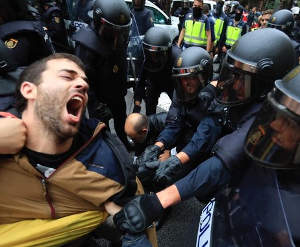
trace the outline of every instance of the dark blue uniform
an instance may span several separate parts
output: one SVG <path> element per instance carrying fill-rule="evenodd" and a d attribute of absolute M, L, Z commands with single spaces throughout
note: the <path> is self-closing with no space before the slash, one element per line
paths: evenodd
<path fill-rule="evenodd" d="M 52 41 L 54 45 L 56 52 L 65 52 L 69 51 L 67 36 L 67 32 L 66 31 L 61 9 L 55 6 L 56 7 L 51 7 L 46 10 L 41 16 L 41 20 L 45 25 L 47 28 L 47 32 L 51 38 Z"/>
<path fill-rule="evenodd" d="M 225 21 L 224 22 L 219 41 L 216 46 L 219 50 L 219 54 L 221 50 L 221 49 L 225 42 L 226 38 L 226 30 L 228 23 L 230 19 L 228 18 L 224 12 L 222 12 L 220 16 L 218 15 L 214 12 L 213 11 L 212 17 L 214 20 L 215 22 L 218 19 Z"/>
<path fill-rule="evenodd" d="M 150 28 L 154 26 L 153 20 L 154 18 L 153 12 L 151 10 L 144 8 L 143 10 L 139 10 L 131 9 L 131 11 L 134 16 L 138 27 L 139 33 L 140 35 L 144 35 L 147 31 Z"/>
<path fill-rule="evenodd" d="M 199 165 L 188 175 L 175 183 L 182 200 L 187 199 L 195 195 L 202 199 L 221 188 L 226 184 L 230 182 L 231 175 L 239 174 L 239 171 L 244 169 L 244 165 L 247 163 L 243 148 L 245 139 L 249 129 L 255 118 L 256 114 L 261 107 L 261 104 L 257 104 L 247 109 L 237 125 L 236 130 L 218 140 L 213 149 L 213 156 Z"/>
<path fill-rule="evenodd" d="M 185 17 L 185 21 L 187 20 L 191 20 L 203 22 L 205 25 L 205 31 L 211 31 L 211 30 L 208 18 L 206 15 L 202 14 L 200 18 L 194 19 L 193 14 L 194 13 L 188 13 Z M 184 47 L 187 48 L 192 46 L 193 45 L 186 44 L 183 39 L 184 45 Z M 205 47 L 203 46 L 204 49 L 206 49 L 206 45 Z"/>
<path fill-rule="evenodd" d="M 220 136 L 222 127 L 214 116 L 206 116 L 207 112 L 207 104 L 204 102 L 198 99 L 190 105 L 179 101 L 176 96 L 175 93 L 167 116 L 165 129 L 161 133 L 157 139 L 157 141 L 163 142 L 167 150 L 176 144 L 177 152 L 182 151 L 189 155 L 192 161 L 195 161 L 199 158 L 204 159 L 211 149 L 215 142 Z M 215 92 L 215 88 L 211 85 L 209 85 L 201 91 L 207 91 L 213 99 Z"/>
<path fill-rule="evenodd" d="M 12 52 L 14 58 L 18 66 L 27 66 L 37 60 L 47 56 L 54 52 L 51 42 L 48 35 L 43 28 L 41 23 L 36 21 L 13 21 L 0 25 L 0 38 L 5 44 Z"/>
<path fill-rule="evenodd" d="M 97 103 L 100 102 L 107 104 L 113 114 L 115 129 L 120 139 L 127 145 L 127 138 L 124 132 L 124 128 L 126 116 L 126 104 L 124 96 L 126 95 L 127 90 L 126 88 L 127 72 L 126 50 L 114 50 L 107 44 L 101 40 L 94 29 L 93 25 L 90 26 L 82 29 L 75 34 L 73 38 L 76 42 L 75 54 L 82 60 L 86 67 L 86 72 L 88 77 L 91 82 L 91 88 L 90 92 L 94 94 L 90 97 L 88 109 L 91 116 L 97 117 L 96 112 Z"/>
<path fill-rule="evenodd" d="M 168 62 L 163 69 L 157 72 L 151 72 L 144 69 L 141 80 L 136 84 L 134 98 L 135 101 L 140 101 L 141 103 L 143 97 L 145 99 L 146 107 L 146 115 L 156 114 L 156 109 L 158 102 L 159 97 L 162 92 L 166 92 L 171 100 L 173 95 L 174 87 L 172 77 L 172 65 Z"/>
<path fill-rule="evenodd" d="M 180 33 L 182 28 L 184 27 L 185 17 L 187 14 L 192 12 L 192 9 L 191 8 L 187 8 L 179 7 L 179 9 L 178 7 L 174 13 L 174 17 L 175 16 L 179 17 L 179 21 L 178 26 L 179 33 Z"/>

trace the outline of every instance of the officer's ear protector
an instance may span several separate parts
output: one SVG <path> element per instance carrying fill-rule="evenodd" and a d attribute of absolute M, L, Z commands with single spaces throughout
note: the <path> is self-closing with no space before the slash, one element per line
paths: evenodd
<path fill-rule="evenodd" d="M 203 67 L 204 73 L 206 76 L 206 81 L 209 80 L 211 80 L 213 72 L 212 69 L 212 67 L 208 59 L 203 58 L 202 60 L 201 58 L 200 65 Z"/>
<path fill-rule="evenodd" d="M 274 63 L 270 58 L 264 58 L 262 59 L 257 62 L 257 66 L 258 72 L 259 73 L 263 75 L 269 77 L 267 76 L 272 76 L 273 73 L 272 73 L 274 69 L 273 67 Z"/>

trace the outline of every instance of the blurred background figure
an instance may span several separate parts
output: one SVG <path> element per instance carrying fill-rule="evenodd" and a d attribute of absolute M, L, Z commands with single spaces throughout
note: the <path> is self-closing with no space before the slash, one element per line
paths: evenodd
<path fill-rule="evenodd" d="M 131 10 L 131 11 L 134 16 L 138 27 L 139 33 L 141 35 L 145 35 L 148 29 L 154 26 L 153 19 L 154 19 L 153 12 L 149 9 L 145 8 L 145 0 L 133 0 L 132 3 L 133 3 L 133 7 Z"/>

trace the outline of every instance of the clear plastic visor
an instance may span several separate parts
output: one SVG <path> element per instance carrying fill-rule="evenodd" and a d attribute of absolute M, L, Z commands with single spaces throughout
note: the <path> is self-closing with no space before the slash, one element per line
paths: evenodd
<path fill-rule="evenodd" d="M 245 151 L 251 158 L 257 161 L 264 166 L 277 169 L 291 169 L 300 168 L 300 128 L 299 119 L 296 118 L 294 114 L 288 111 L 284 106 L 277 103 L 277 108 L 274 104 L 271 93 L 268 96 L 268 101 L 266 101 L 251 127 L 248 133 L 245 143 Z"/>
<path fill-rule="evenodd" d="M 101 37 L 106 41 L 111 43 L 113 47 L 117 48 L 118 47 L 123 47 L 127 45 L 129 40 L 129 35 L 132 21 L 125 25 L 116 25 L 110 22 L 103 18 L 101 18 L 101 25 L 98 31 L 100 37 Z"/>
<path fill-rule="evenodd" d="M 251 82 L 252 78 L 251 74 L 236 70 L 232 70 L 225 66 L 223 66 L 223 67 L 220 74 L 220 78 L 218 82 L 217 87 L 219 91 L 219 93 L 217 97 L 218 101 L 224 104 L 235 104 L 242 103 L 248 100 L 251 96 Z"/>
<path fill-rule="evenodd" d="M 188 102 L 194 100 L 198 95 L 199 91 L 205 87 L 207 82 L 206 81 L 204 77 L 201 73 L 197 73 L 199 74 L 192 74 L 179 77 L 175 77 L 175 86 L 176 94 L 179 99 L 184 102 Z"/>

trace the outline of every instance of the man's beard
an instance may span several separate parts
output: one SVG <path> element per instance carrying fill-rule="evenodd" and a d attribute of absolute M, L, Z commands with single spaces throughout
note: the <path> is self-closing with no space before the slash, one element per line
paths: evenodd
<path fill-rule="evenodd" d="M 60 141 L 63 141 L 74 136 L 78 132 L 78 127 L 75 131 L 74 128 L 70 129 L 70 128 L 64 126 L 61 117 L 62 117 L 62 113 L 66 107 L 64 103 L 59 100 L 55 97 L 52 96 L 46 92 L 40 91 L 37 100 L 36 99 L 35 111 L 38 117 L 41 121 L 46 129 L 50 132 L 54 134 Z M 55 95 L 55 93 L 52 94 Z"/>

